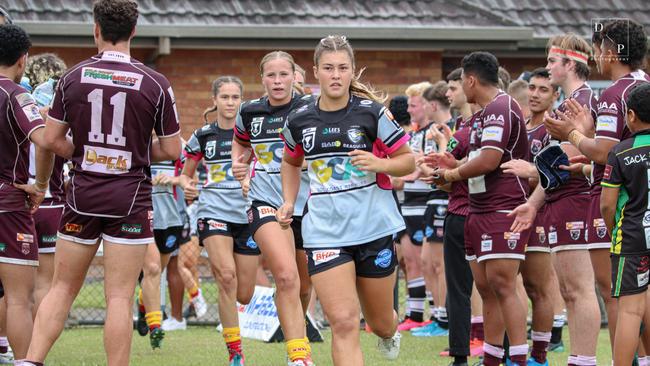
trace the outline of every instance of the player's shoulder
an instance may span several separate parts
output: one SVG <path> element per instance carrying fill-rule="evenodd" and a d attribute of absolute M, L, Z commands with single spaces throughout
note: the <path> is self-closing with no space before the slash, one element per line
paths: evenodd
<path fill-rule="evenodd" d="M 245 101 L 241 104 L 240 111 L 242 117 L 247 114 L 253 114 L 263 112 L 268 112 L 268 102 L 267 104 L 268 97 L 265 96 L 260 98 L 251 100 Z"/>
<path fill-rule="evenodd" d="M 635 144 L 635 140 L 637 136 L 635 135 L 636 136 L 631 136 L 621 141 L 612 147 L 611 152 L 617 156 L 618 157 L 624 156 L 627 151 L 631 151 Z"/>
<path fill-rule="evenodd" d="M 296 94 L 292 99 L 293 109 L 302 107 L 306 105 L 313 104 L 317 99 L 317 97 L 313 95 L 302 95 Z"/>
<path fill-rule="evenodd" d="M 195 134 L 197 138 L 202 138 L 213 134 L 216 132 L 215 125 L 214 123 L 210 123 L 203 126 L 194 131 L 194 136 Z"/>
<path fill-rule="evenodd" d="M 392 118 L 392 116 L 386 107 L 382 104 L 376 101 L 369 99 L 353 95 L 350 101 L 352 108 L 352 112 L 356 114 L 360 114 L 370 113 L 378 117 L 386 115 Z"/>

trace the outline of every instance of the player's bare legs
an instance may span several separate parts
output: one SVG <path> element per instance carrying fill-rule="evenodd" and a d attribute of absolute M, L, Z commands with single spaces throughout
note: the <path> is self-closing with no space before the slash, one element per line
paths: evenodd
<path fill-rule="evenodd" d="M 35 266 L 4 263 L 0 263 L 0 277 L 4 286 L 7 309 L 6 329 L 8 338 L 16 359 L 22 359 L 26 356 L 31 337 L 31 332 L 33 321 L 32 315 L 34 283 L 36 272 Z"/>

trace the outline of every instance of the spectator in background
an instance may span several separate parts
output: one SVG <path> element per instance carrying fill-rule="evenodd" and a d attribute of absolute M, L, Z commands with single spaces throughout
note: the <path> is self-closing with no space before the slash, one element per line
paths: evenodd
<path fill-rule="evenodd" d="M 519 105 L 526 120 L 530 119 L 531 112 L 528 103 L 528 82 L 519 79 L 512 82 L 507 89 L 507 93 L 516 100 Z"/>

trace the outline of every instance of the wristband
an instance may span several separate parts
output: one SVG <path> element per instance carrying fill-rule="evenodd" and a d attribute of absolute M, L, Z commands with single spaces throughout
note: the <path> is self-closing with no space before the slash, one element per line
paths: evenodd
<path fill-rule="evenodd" d="M 580 142 L 584 139 L 586 138 L 583 134 L 576 129 L 574 129 L 569 133 L 568 138 L 567 138 L 569 142 L 577 148 L 579 149 Z"/>
<path fill-rule="evenodd" d="M 457 168 L 450 170 L 446 170 L 443 177 L 445 181 L 449 182 L 453 182 L 462 180 L 460 173 L 458 168 Z"/>

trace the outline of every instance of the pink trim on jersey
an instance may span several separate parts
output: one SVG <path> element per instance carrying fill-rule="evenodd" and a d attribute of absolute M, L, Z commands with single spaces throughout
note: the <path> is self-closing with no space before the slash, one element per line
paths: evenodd
<path fill-rule="evenodd" d="M 203 158 L 203 154 L 200 152 L 195 154 L 191 154 L 184 150 L 183 149 L 183 154 L 185 157 L 190 159 L 194 161 L 199 161 Z"/>
<path fill-rule="evenodd" d="M 237 128 L 234 128 L 234 132 L 235 136 L 242 140 L 243 141 L 250 141 L 250 135 L 249 137 L 248 133 L 240 133 Z"/>
<path fill-rule="evenodd" d="M 299 158 L 304 156 L 304 150 L 303 150 L 301 145 L 296 145 L 295 150 L 293 151 L 288 148 L 285 143 L 284 153 L 285 152 L 286 153 L 293 158 Z"/>
<path fill-rule="evenodd" d="M 410 138 L 410 135 L 405 135 L 396 142 L 390 147 L 386 146 L 383 141 L 378 140 L 377 139 L 375 143 L 380 142 L 379 146 L 383 149 L 382 150 L 385 154 L 389 155 L 393 153 L 399 149 L 400 147 L 408 142 Z"/>

